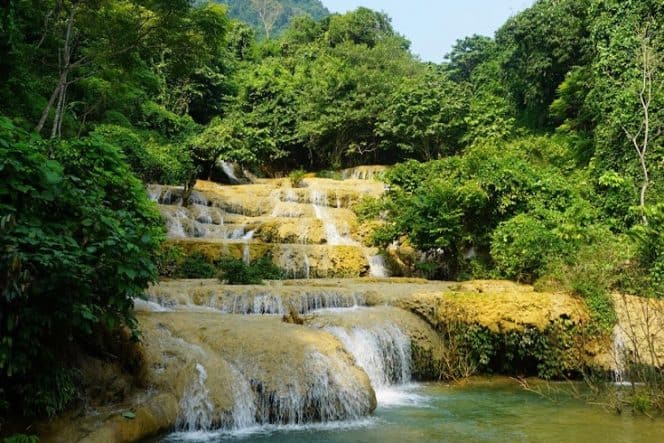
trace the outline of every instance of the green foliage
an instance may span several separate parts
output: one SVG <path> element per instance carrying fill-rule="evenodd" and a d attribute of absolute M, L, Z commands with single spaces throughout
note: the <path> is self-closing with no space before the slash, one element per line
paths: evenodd
<path fill-rule="evenodd" d="M 162 245 L 157 256 L 157 271 L 159 276 L 168 277 L 176 277 L 179 264 L 183 258 L 184 254 L 180 247 L 171 243 L 165 242 Z"/>
<path fill-rule="evenodd" d="M 291 21 L 300 17 L 304 16 L 319 20 L 327 16 L 330 13 L 320 0 L 274 0 L 274 2 L 267 2 L 269 7 L 275 10 L 276 14 L 271 35 L 273 36 L 278 35 L 284 32 Z M 260 17 L 256 9 L 256 4 L 248 0 L 216 0 L 217 2 L 228 5 L 229 11 L 229 15 L 234 18 L 250 24 L 257 34 L 262 37 L 265 37 L 265 30 Z"/>
<path fill-rule="evenodd" d="M 379 124 L 378 133 L 386 139 L 385 143 L 392 144 L 396 142 L 404 154 L 414 158 L 429 160 L 445 155 L 450 155 L 458 151 L 461 139 L 465 131 L 465 116 L 468 111 L 468 95 L 466 89 L 451 81 L 445 74 L 427 71 L 423 75 L 405 80 L 392 94 L 388 102 L 383 121 Z"/>
<path fill-rule="evenodd" d="M 330 179 L 335 180 L 343 180 L 343 175 L 342 173 L 338 171 L 328 170 L 323 170 L 316 173 L 316 176 L 320 178 Z"/>
<path fill-rule="evenodd" d="M 299 169 L 291 172 L 290 172 L 288 177 L 292 187 L 297 188 L 301 186 L 305 177 L 307 173 L 303 169 Z"/>
<path fill-rule="evenodd" d="M 500 224 L 492 234 L 491 255 L 496 264 L 497 269 L 506 277 L 520 281 L 532 282 L 538 277 L 549 260 L 564 253 L 567 248 L 565 243 L 546 222 L 527 214 L 519 214 L 513 218 Z"/>
<path fill-rule="evenodd" d="M 15 434 L 10 436 L 3 439 L 1 443 L 39 443 L 39 438 L 35 435 Z"/>
<path fill-rule="evenodd" d="M 617 319 L 610 294 L 613 289 L 620 288 L 623 283 L 623 267 L 632 255 L 627 239 L 623 237 L 615 237 L 605 231 L 592 243 L 578 247 L 575 254 L 553 260 L 544 268 L 542 278 L 537 282 L 536 287 L 542 289 L 563 289 L 580 296 L 586 301 L 594 320 L 593 326 L 599 333 L 607 333 L 612 329 Z"/>
<path fill-rule="evenodd" d="M 363 222 L 380 218 L 381 213 L 384 209 L 383 204 L 379 199 L 368 196 L 363 196 L 361 200 L 352 208 L 356 214 L 360 222 Z"/>
<path fill-rule="evenodd" d="M 580 326 L 568 320 L 560 319 L 553 322 L 543 330 L 531 327 L 504 332 L 491 330 L 483 326 L 462 319 L 452 320 L 444 327 L 443 335 L 450 346 L 454 347 L 456 355 L 451 357 L 458 361 L 448 369 L 456 370 L 464 367 L 472 372 L 511 374 L 521 376 L 537 376 L 544 379 L 562 379 L 579 374 L 583 369 L 584 362 L 580 357 Z M 453 378 L 470 374 L 444 374 L 443 378 Z"/>
<path fill-rule="evenodd" d="M 382 206 L 388 213 L 389 224 L 377 233 L 382 243 L 387 244 L 403 235 L 407 235 L 416 247 L 427 253 L 441 265 L 436 277 L 457 278 L 472 267 L 484 274 L 485 264 L 472 264 L 472 255 L 482 262 L 490 253 L 499 271 L 503 271 L 506 277 L 533 280 L 546 262 L 543 252 L 553 256 L 565 253 L 576 242 L 587 241 L 587 229 L 597 218 L 596 212 L 584 198 L 584 189 L 571 183 L 565 172 L 570 169 L 567 152 L 559 142 L 546 137 L 528 137 L 505 143 L 477 145 L 463 155 L 426 163 L 408 162 L 395 166 L 385 175 L 391 189 L 383 200 Z"/>
<path fill-rule="evenodd" d="M 175 145 L 169 144 L 157 144 L 138 132 L 128 128 L 112 125 L 98 125 L 92 133 L 100 136 L 107 142 L 116 146 L 121 149 L 134 173 L 146 183 L 181 184 L 185 180 L 188 171 L 191 167 L 187 153 Z"/>
<path fill-rule="evenodd" d="M 224 259 L 219 262 L 219 270 L 218 278 L 223 282 L 233 285 L 261 284 L 264 279 L 271 280 L 279 280 L 285 277 L 283 271 L 273 264 L 271 256 L 264 256 L 247 265 L 243 260 L 233 259 Z"/>
<path fill-rule="evenodd" d="M 88 336 L 98 324 L 111 329 L 124 324 L 135 330 L 132 302 L 156 276 L 154 259 L 163 234 L 158 213 L 148 198 L 144 187 L 131 173 L 118 149 L 93 136 L 72 141 L 44 142 L 38 137 L 17 129 L 6 119 L 0 118 L 0 169 L 3 175 L 0 190 L 0 242 L 3 246 L 0 273 L 4 276 L 0 285 L 0 328 L 3 332 L 0 344 L 0 386 L 14 405 L 27 414 L 52 414 L 61 410 L 73 396 L 72 378 L 67 367 L 66 351 L 81 337 Z"/>
<path fill-rule="evenodd" d="M 199 252 L 194 252 L 193 254 L 187 255 L 178 263 L 177 270 L 175 273 L 176 277 L 181 278 L 199 279 L 202 278 L 211 278 L 215 277 L 217 271 L 215 265 L 209 261 L 209 259 L 203 254 Z"/>

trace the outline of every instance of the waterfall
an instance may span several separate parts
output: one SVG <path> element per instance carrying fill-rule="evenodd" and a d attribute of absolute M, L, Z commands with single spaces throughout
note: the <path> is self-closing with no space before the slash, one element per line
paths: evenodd
<path fill-rule="evenodd" d="M 232 164 L 226 161 L 221 161 L 220 160 L 219 165 L 232 184 L 239 184 L 240 180 L 236 177 L 234 168 Z"/>
<path fill-rule="evenodd" d="M 269 426 L 287 426 L 334 422 L 346 420 L 357 420 L 369 413 L 372 407 L 372 395 L 358 378 L 358 372 L 350 360 L 326 355 L 310 349 L 305 356 L 302 370 L 285 373 L 277 385 L 273 385 L 268 374 L 257 374 L 255 365 L 250 362 L 228 364 L 232 381 L 230 388 L 233 400 L 233 408 L 225 414 L 215 410 L 209 391 L 206 386 L 207 374 L 203 365 L 196 364 L 197 376 L 187 389 L 180 404 L 177 427 L 181 431 L 188 432 L 218 429 L 226 431 L 240 431 Z"/>
<path fill-rule="evenodd" d="M 396 325 L 389 323 L 387 324 L 380 324 L 370 327 L 353 327 L 349 329 L 337 326 L 328 326 L 323 328 L 336 336 L 342 343 L 344 347 L 354 358 L 357 364 L 365 370 L 374 388 L 379 406 L 387 407 L 407 404 L 412 405 L 427 403 L 425 398 L 411 391 L 412 386 L 407 385 L 411 382 L 411 340 Z"/>
<path fill-rule="evenodd" d="M 316 351 L 310 351 L 304 359 L 304 368 L 305 378 L 299 378 L 295 375 L 282 381 L 279 391 L 269 391 L 261 382 L 251 382 L 257 397 L 256 408 L 257 424 L 300 425 L 317 422 L 325 423 L 335 421 L 360 419 L 370 408 L 371 400 L 365 389 L 358 382 L 353 367 L 337 358 L 324 355 Z"/>
<path fill-rule="evenodd" d="M 151 201 L 156 202 L 158 203 L 160 199 L 162 192 L 162 187 L 158 185 L 149 185 L 147 191 L 148 191 L 148 195 Z"/>
<path fill-rule="evenodd" d="M 326 237 L 328 245 L 354 245 L 356 244 L 352 239 L 343 237 L 339 233 L 332 217 L 331 217 L 327 208 L 328 200 L 327 194 L 324 192 L 316 190 L 311 190 L 311 196 L 312 204 L 317 218 L 323 222 Z"/>
<path fill-rule="evenodd" d="M 306 280 L 310 279 L 310 264 L 308 255 L 305 252 L 304 257 L 305 275 Z"/>
<path fill-rule="evenodd" d="M 625 335 L 623 330 L 619 324 L 616 324 L 613 329 L 613 334 L 612 353 L 614 360 L 614 366 L 612 370 L 614 383 L 618 385 L 627 385 L 631 383 L 626 378 L 626 368 L 625 355 L 627 350 L 625 342 Z"/>
<path fill-rule="evenodd" d="M 180 404 L 180 413 L 177 419 L 177 429 L 188 431 L 201 430 L 207 430 L 211 429 L 213 422 L 214 407 L 212 403 L 206 383 L 208 376 L 206 369 L 202 365 L 197 363 L 195 367 L 197 374 L 193 381 L 185 391 Z"/>
<path fill-rule="evenodd" d="M 288 296 L 285 300 L 280 296 L 269 292 L 261 293 L 255 293 L 247 292 L 225 297 L 218 309 L 225 313 L 236 314 L 271 315 L 283 315 L 287 313 L 286 307 L 291 306 L 300 314 L 305 314 L 326 309 L 352 308 L 366 305 L 365 299 L 362 295 L 329 290 L 320 292 L 302 292 Z"/>
<path fill-rule="evenodd" d="M 376 255 L 368 256 L 368 260 L 370 268 L 370 274 L 372 277 L 383 278 L 389 277 L 389 274 L 385 264 L 385 261 L 383 256 L 379 254 Z"/>
<path fill-rule="evenodd" d="M 246 265 L 250 264 L 251 254 L 250 244 L 253 237 L 255 231 L 252 230 L 252 231 L 247 232 L 242 238 L 243 243 L 244 241 L 243 252 L 243 260 Z"/>
<path fill-rule="evenodd" d="M 355 327 L 349 330 L 335 326 L 324 328 L 329 332 L 338 337 L 347 351 L 353 355 L 358 365 L 366 371 L 374 387 L 377 391 L 388 386 L 409 383 L 411 376 L 411 346 L 410 339 L 397 327 L 393 325 L 379 325 L 371 329 Z"/>
<path fill-rule="evenodd" d="M 239 370 L 235 366 L 230 365 L 232 377 L 234 381 L 232 388 L 234 400 L 234 406 L 232 412 L 232 426 L 234 430 L 239 430 L 248 428 L 254 426 L 256 422 L 256 399 L 249 382 Z"/>
<path fill-rule="evenodd" d="M 182 220 L 188 219 L 189 215 L 187 210 L 183 208 L 179 208 L 172 214 L 168 214 L 166 217 L 166 223 L 169 236 L 173 238 L 183 238 L 187 236 L 183 225 Z"/>

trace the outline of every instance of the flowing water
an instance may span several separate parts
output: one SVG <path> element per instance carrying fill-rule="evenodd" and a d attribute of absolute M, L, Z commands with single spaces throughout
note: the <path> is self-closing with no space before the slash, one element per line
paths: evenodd
<path fill-rule="evenodd" d="M 389 272 L 384 260 L 375 248 L 364 247 L 357 231 L 358 225 L 357 218 L 351 208 L 365 196 L 377 197 L 384 191 L 380 182 L 359 179 L 335 180 L 307 178 L 302 188 L 291 188 L 286 180 L 266 179 L 254 184 L 225 186 L 203 181 L 198 182 L 187 207 L 183 205 L 181 187 L 150 185 L 148 191 L 151 199 L 157 202 L 171 239 L 223 250 L 222 254 L 248 262 L 269 252 L 275 262 L 291 278 L 357 277 L 361 276 L 388 277 Z M 232 175 L 232 165 L 224 163 L 224 167 L 233 183 L 238 183 Z"/>
<path fill-rule="evenodd" d="M 641 417 L 619 416 L 563 395 L 555 402 L 523 390 L 517 383 L 504 379 L 476 379 L 463 385 L 428 384 L 411 387 L 410 392 L 418 396 L 419 401 L 405 405 L 385 407 L 380 405 L 372 417 L 366 419 L 332 424 L 283 427 L 277 426 L 260 427 L 238 432 L 215 432 L 177 433 L 155 440 L 162 442 L 221 442 L 226 441 L 288 443 L 313 442 L 345 443 L 356 442 L 406 443 L 433 442 L 529 442 L 552 443 L 556 442 L 583 443 L 598 441 L 609 443 L 640 443 L 664 441 L 664 429 L 660 422 Z"/>

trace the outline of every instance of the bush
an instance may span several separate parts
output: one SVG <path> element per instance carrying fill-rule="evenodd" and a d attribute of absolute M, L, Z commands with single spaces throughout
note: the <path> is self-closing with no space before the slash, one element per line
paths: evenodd
<path fill-rule="evenodd" d="M 214 278 L 217 273 L 217 270 L 215 266 L 205 255 L 197 251 L 191 254 L 186 256 L 178 263 L 176 272 L 175 273 L 177 277 L 191 279 L 201 279 Z"/>
<path fill-rule="evenodd" d="M 218 276 L 221 281 L 232 285 L 255 284 L 261 284 L 264 279 L 271 280 L 278 280 L 284 278 L 284 272 L 275 265 L 274 265 L 270 256 L 264 256 L 248 265 L 244 261 L 236 259 L 225 259 L 220 261 L 218 265 L 220 270 Z"/>
<path fill-rule="evenodd" d="M 164 243 L 160 249 L 157 258 L 157 268 L 159 276 L 170 277 L 176 277 L 180 263 L 183 257 L 183 253 L 180 247 L 171 243 Z"/>
<path fill-rule="evenodd" d="M 592 315 L 592 320 L 593 333 L 610 333 L 617 320 L 610 292 L 619 286 L 623 277 L 622 267 L 631 257 L 630 246 L 626 238 L 612 236 L 607 232 L 603 239 L 587 245 L 581 246 L 574 256 L 565 258 L 561 257 L 549 263 L 543 275 L 535 285 L 536 289 L 564 290 L 582 297 L 585 301 Z"/>
<path fill-rule="evenodd" d="M 559 237 L 542 221 L 529 214 L 520 214 L 500 224 L 492 235 L 491 250 L 491 256 L 495 263 L 497 268 L 505 277 L 519 281 L 532 282 L 539 277 L 548 261 L 562 254 L 567 248 L 565 242 Z"/>
<path fill-rule="evenodd" d="M 112 329 L 125 324 L 137 333 L 133 310 L 133 299 L 142 295 L 148 284 L 156 279 L 155 257 L 164 234 L 157 208 L 148 198 L 144 186 L 129 170 L 120 151 L 96 136 L 48 144 L 36 136 L 18 130 L 8 120 L 0 118 L 0 241 L 1 249 L 0 264 L 0 391 L 4 391 L 12 409 L 25 415 L 54 414 L 63 409 L 72 397 L 74 380 L 69 371 L 68 350 L 76 343 L 88 336 L 99 326 Z"/>
<path fill-rule="evenodd" d="M 110 125 L 100 125 L 95 128 L 93 134 L 103 137 L 105 141 L 116 146 L 121 149 L 134 172 L 146 183 L 182 184 L 191 168 L 191 160 L 185 150 L 171 144 L 161 144 L 150 139 L 149 134 L 144 133 L 120 126 Z"/>
<path fill-rule="evenodd" d="M 288 177 L 290 181 L 292 187 L 297 188 L 301 186 L 306 175 L 306 171 L 302 170 L 303 169 L 299 169 L 291 172 Z"/>
<path fill-rule="evenodd" d="M 361 200 L 353 207 L 353 210 L 357 215 L 360 222 L 371 220 L 380 219 L 381 212 L 385 211 L 383 202 L 379 199 L 368 196 L 363 196 Z"/>

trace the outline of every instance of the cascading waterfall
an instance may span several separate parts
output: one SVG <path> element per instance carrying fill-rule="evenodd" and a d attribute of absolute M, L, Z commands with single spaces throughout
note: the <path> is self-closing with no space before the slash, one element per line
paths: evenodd
<path fill-rule="evenodd" d="M 201 430 L 208 430 L 212 428 L 213 423 L 214 409 L 206 383 L 208 376 L 207 372 L 204 366 L 197 363 L 195 367 L 197 374 L 193 381 L 186 390 L 182 398 L 180 405 L 180 413 L 177 420 L 177 429 L 188 431 Z"/>
<path fill-rule="evenodd" d="M 366 305 L 365 299 L 362 295 L 353 293 L 341 293 L 336 291 L 312 292 L 305 292 L 290 296 L 286 301 L 280 296 L 268 292 L 255 294 L 251 293 L 239 294 L 224 298 L 223 304 L 219 308 L 223 313 L 251 315 L 283 315 L 288 313 L 290 306 L 300 314 L 304 314 L 325 309 L 351 308 Z"/>
<path fill-rule="evenodd" d="M 237 177 L 235 174 L 235 170 L 232 164 L 226 161 L 220 161 L 219 164 L 227 178 L 230 180 L 231 184 L 238 184 L 241 182 Z"/>
<path fill-rule="evenodd" d="M 358 365 L 366 371 L 374 387 L 378 392 L 381 388 L 408 383 L 411 378 L 411 345 L 410 340 L 396 325 L 378 325 L 371 329 L 355 327 L 349 330 L 335 326 L 324 328 L 337 337 L 342 343 L 347 351 L 353 355 Z"/>
<path fill-rule="evenodd" d="M 351 354 L 359 366 L 364 369 L 370 379 L 376 393 L 378 404 L 385 407 L 407 404 L 415 405 L 426 401 L 423 397 L 411 392 L 411 341 L 409 337 L 405 334 L 395 324 L 378 324 L 370 328 L 358 327 L 353 327 L 349 329 L 337 326 L 328 326 L 324 329 L 336 336 L 342 343 L 347 352 Z"/>
<path fill-rule="evenodd" d="M 251 251 L 250 248 L 250 244 L 253 238 L 255 232 L 254 230 L 247 232 L 242 238 L 243 243 L 244 241 L 243 252 L 243 260 L 245 264 L 249 264 L 251 259 L 250 255 Z"/>
<path fill-rule="evenodd" d="M 375 255 L 369 256 L 368 260 L 370 268 L 370 274 L 372 277 L 383 278 L 389 277 L 389 273 L 386 266 L 384 257 L 379 254 Z"/>
<path fill-rule="evenodd" d="M 613 374 L 613 380 L 616 385 L 625 385 L 631 383 L 626 378 L 626 365 L 625 358 L 626 350 L 625 335 L 622 327 L 618 324 L 616 324 L 613 329 L 612 336 L 613 334 L 612 351 L 614 362 L 614 366 L 612 370 Z"/>
<path fill-rule="evenodd" d="M 356 420 L 362 417 L 370 407 L 371 400 L 364 389 L 357 383 L 350 366 L 334 358 L 312 351 L 306 356 L 304 372 L 308 375 L 306 379 L 299 379 L 295 377 L 285 380 L 282 389 L 278 392 L 266 392 L 262 383 L 253 383 L 253 389 L 257 397 L 257 405 L 256 424 L 300 425 L 318 422 L 323 423 L 344 420 Z"/>
<path fill-rule="evenodd" d="M 311 194 L 312 205 L 317 218 L 323 222 L 326 237 L 328 245 L 351 245 L 356 243 L 351 239 L 342 237 L 339 233 L 333 219 L 329 214 L 327 207 L 328 201 L 327 193 L 312 189 Z"/>
<path fill-rule="evenodd" d="M 228 364 L 232 380 L 231 391 L 234 405 L 229 412 L 216 411 L 206 384 L 208 377 L 206 370 L 201 364 L 196 364 L 196 376 L 183 395 L 177 422 L 177 430 L 186 432 L 222 430 L 226 431 L 239 431 L 267 426 L 301 425 L 352 420 L 359 420 L 372 409 L 372 396 L 359 382 L 352 363 L 313 350 L 308 352 L 304 360 L 303 377 L 293 373 L 285 377 L 276 389 L 265 382 L 248 374 L 253 373 L 253 368 L 249 369 L 241 363 Z M 243 364 L 252 366 L 249 361 Z"/>
<path fill-rule="evenodd" d="M 256 413 L 257 411 L 255 395 L 248 380 L 244 376 L 234 365 L 230 365 L 232 377 L 234 382 L 232 388 L 234 400 L 234 404 L 232 412 L 232 430 L 239 430 L 249 428 L 256 424 Z"/>

